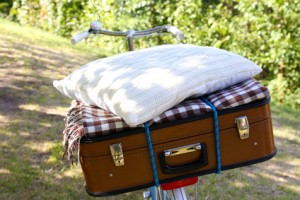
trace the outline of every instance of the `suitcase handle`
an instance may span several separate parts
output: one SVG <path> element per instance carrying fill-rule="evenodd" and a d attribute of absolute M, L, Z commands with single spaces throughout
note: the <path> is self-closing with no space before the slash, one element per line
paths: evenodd
<path fill-rule="evenodd" d="M 205 166 L 208 165 L 208 161 L 207 150 L 206 144 L 204 142 L 203 144 L 197 143 L 198 144 L 194 144 L 176 148 L 163 151 L 164 152 L 159 153 L 159 158 L 161 169 L 163 174 L 174 174 L 186 172 L 200 168 Z M 201 155 L 199 159 L 196 161 L 192 163 L 181 165 L 175 166 L 171 166 L 167 165 L 166 158 L 166 157 L 180 155 L 186 153 L 193 152 L 196 151 L 201 151 Z"/>

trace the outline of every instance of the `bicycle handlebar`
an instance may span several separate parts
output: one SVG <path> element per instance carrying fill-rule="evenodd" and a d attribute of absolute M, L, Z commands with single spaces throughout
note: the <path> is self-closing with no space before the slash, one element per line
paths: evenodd
<path fill-rule="evenodd" d="M 85 31 L 75 36 L 71 39 L 71 43 L 75 45 L 75 44 L 88 37 L 90 33 L 87 31 Z"/>
<path fill-rule="evenodd" d="M 184 39 L 184 34 L 178 29 L 174 26 L 169 26 L 165 25 L 167 26 L 160 26 L 153 28 L 145 30 L 136 31 L 134 30 L 130 30 L 126 32 L 115 31 L 99 30 L 91 30 L 92 33 L 96 34 L 100 34 L 114 36 L 120 36 L 129 37 L 133 37 L 133 38 L 146 36 L 150 35 L 154 33 L 162 33 L 167 32 L 172 33 L 174 37 L 178 38 L 180 40 Z"/>
<path fill-rule="evenodd" d="M 89 34 L 100 34 L 112 36 L 119 36 L 126 37 L 129 39 L 151 35 L 155 33 L 159 34 L 164 33 L 171 33 L 178 41 L 179 42 L 184 39 L 184 35 L 177 27 L 168 25 L 155 27 L 150 29 L 136 31 L 134 30 L 130 30 L 126 32 L 119 31 L 115 31 L 103 30 L 100 22 L 92 22 L 89 30 L 81 33 L 75 36 L 71 39 L 72 44 L 75 44 L 89 36 Z"/>

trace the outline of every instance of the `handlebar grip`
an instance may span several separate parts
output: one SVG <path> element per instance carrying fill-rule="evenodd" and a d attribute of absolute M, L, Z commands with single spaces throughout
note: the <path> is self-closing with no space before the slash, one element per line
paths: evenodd
<path fill-rule="evenodd" d="M 173 26 L 169 26 L 168 29 L 169 32 L 173 34 L 176 38 L 176 39 L 180 41 L 184 39 L 184 35 L 183 32 L 180 31 L 177 27 Z"/>
<path fill-rule="evenodd" d="M 89 32 L 87 31 L 85 31 L 75 36 L 71 39 L 71 43 L 74 44 L 75 44 L 88 37 L 89 36 Z"/>

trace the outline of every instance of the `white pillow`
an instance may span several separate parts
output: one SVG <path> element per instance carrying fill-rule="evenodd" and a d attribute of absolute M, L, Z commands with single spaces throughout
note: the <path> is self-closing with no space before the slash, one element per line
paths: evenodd
<path fill-rule="evenodd" d="M 154 118 L 163 112 L 187 98 L 193 96 L 200 96 L 232 85 L 254 76 L 262 71 L 261 68 L 249 60 L 231 52 L 215 48 L 183 44 L 175 45 L 164 45 L 136 51 L 124 53 L 95 61 L 85 65 L 75 71 L 62 80 L 53 82 L 53 84 L 60 92 L 69 97 L 91 105 L 96 105 L 121 117 L 131 126 L 136 126 Z"/>

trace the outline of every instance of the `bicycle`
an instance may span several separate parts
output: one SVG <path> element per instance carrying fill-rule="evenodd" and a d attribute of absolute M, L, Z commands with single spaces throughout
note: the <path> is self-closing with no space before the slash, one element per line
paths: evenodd
<path fill-rule="evenodd" d="M 127 37 L 127 44 L 129 52 L 134 50 L 133 39 L 136 38 L 148 36 L 158 35 L 162 34 L 169 33 L 173 35 L 179 44 L 184 39 L 184 35 L 177 27 L 168 25 L 160 26 L 144 30 L 135 30 L 131 29 L 125 32 L 121 31 L 113 31 L 102 29 L 102 25 L 99 21 L 95 21 L 90 23 L 90 29 L 79 34 L 75 36 L 71 39 L 71 43 L 75 45 L 77 43 L 85 39 L 92 34 L 96 35 L 99 34 L 111 36 L 123 37 Z M 151 198 L 154 200 L 158 199 L 159 200 L 163 199 L 172 200 L 185 200 L 187 199 L 184 187 L 195 184 L 196 186 L 196 194 L 197 196 L 198 177 L 195 177 L 187 179 L 178 181 L 172 183 L 164 184 L 160 187 L 153 187 L 148 191 L 143 192 L 143 199 L 147 200 Z"/>

